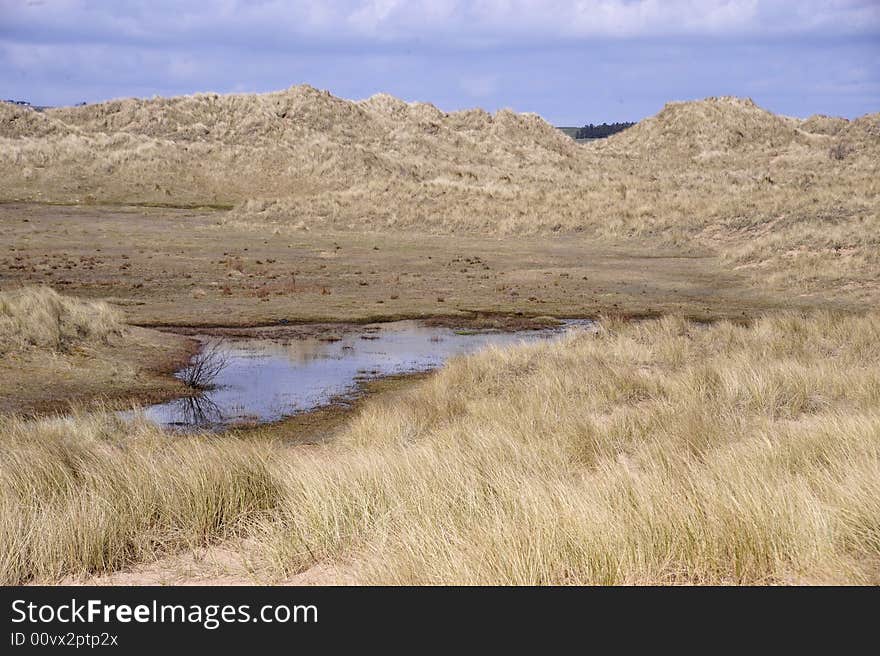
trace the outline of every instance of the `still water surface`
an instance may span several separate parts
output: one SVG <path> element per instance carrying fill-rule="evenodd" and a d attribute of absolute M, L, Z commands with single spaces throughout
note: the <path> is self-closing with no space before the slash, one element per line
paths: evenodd
<path fill-rule="evenodd" d="M 585 329 L 590 321 L 568 321 L 558 328 L 512 332 L 488 331 L 456 331 L 449 328 L 428 326 L 416 321 L 399 321 L 365 326 L 342 336 L 336 341 L 313 337 L 284 340 L 249 338 L 224 338 L 216 342 L 226 363 L 213 381 L 213 388 L 197 397 L 178 399 L 144 408 L 145 417 L 159 424 L 179 430 L 191 430 L 201 428 L 220 428 L 239 423 L 269 422 L 335 402 L 352 398 L 363 380 L 376 377 L 425 371 L 439 367 L 452 356 L 472 353 L 491 345 L 506 345 L 557 337 L 567 330 Z"/>

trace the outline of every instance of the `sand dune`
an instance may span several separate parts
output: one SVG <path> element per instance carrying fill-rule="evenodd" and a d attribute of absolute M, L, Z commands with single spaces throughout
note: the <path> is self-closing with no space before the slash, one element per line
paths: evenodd
<path fill-rule="evenodd" d="M 252 199 L 273 200 L 331 191 L 351 193 L 351 200 L 365 201 L 357 191 L 374 183 L 391 188 L 417 184 L 428 198 L 431 186 L 442 186 L 451 196 L 446 204 L 464 202 L 461 191 L 479 195 L 512 189 L 530 196 L 573 185 L 588 193 L 603 178 L 626 184 L 628 174 L 650 174 L 705 166 L 710 161 L 720 167 L 738 166 L 737 159 L 747 154 L 756 167 L 769 158 L 792 160 L 805 169 L 827 165 L 827 152 L 837 139 L 846 139 L 850 151 L 877 153 L 878 139 L 877 116 L 852 121 L 817 116 L 805 121 L 773 115 L 748 100 L 728 97 L 669 104 L 658 114 L 602 143 L 579 146 L 537 116 L 502 110 L 493 115 L 478 109 L 446 114 L 428 103 L 407 103 L 383 93 L 359 102 L 346 101 L 308 86 L 297 86 L 281 92 L 224 96 L 209 94 L 148 100 L 129 99 L 41 112 L 0 103 L 2 198 L 86 202 L 238 203 Z M 589 222 L 565 227 L 584 229 Z"/>
<path fill-rule="evenodd" d="M 0 105 L 0 199 L 88 203 L 152 203 L 233 206 L 221 221 L 272 231 L 323 229 L 396 229 L 500 234 L 575 232 L 610 239 L 648 238 L 666 246 L 696 245 L 720 250 L 734 266 L 753 267 L 759 280 L 809 290 L 834 282 L 840 289 L 862 290 L 879 275 L 880 114 L 849 120 L 827 117 L 793 118 L 774 115 L 746 99 L 726 97 L 668 104 L 660 113 L 608 139 L 579 146 L 536 115 L 476 110 L 446 113 L 429 104 L 403 102 L 384 93 L 357 103 L 303 85 L 273 93 L 222 96 L 214 94 L 147 100 L 130 99 L 42 112 Z"/>

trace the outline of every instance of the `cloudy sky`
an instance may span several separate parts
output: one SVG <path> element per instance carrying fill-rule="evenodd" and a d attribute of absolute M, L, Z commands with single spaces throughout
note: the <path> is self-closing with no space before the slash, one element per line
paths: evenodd
<path fill-rule="evenodd" d="M 354 100 L 383 90 L 408 100 L 429 101 L 446 110 L 480 106 L 491 111 L 504 107 L 537 112 L 558 126 L 640 118 L 657 112 L 666 101 L 718 95 L 748 96 L 772 111 L 799 116 L 822 113 L 851 117 L 880 110 L 880 0 L 576 0 L 349 0 L 198 0 L 134 2 L 127 0 L 0 0 L 0 98 L 26 99 L 36 104 L 67 104 L 129 96 L 175 95 L 200 91 L 233 92 L 275 90 L 304 82 Z"/>

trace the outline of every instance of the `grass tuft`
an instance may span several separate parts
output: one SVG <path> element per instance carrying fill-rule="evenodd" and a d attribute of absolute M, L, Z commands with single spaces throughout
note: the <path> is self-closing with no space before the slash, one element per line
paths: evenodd
<path fill-rule="evenodd" d="M 62 352 L 66 352 L 79 345 L 95 342 L 105 342 L 112 337 L 122 333 L 123 326 L 120 314 L 104 302 L 85 301 L 61 295 L 48 287 L 40 286 L 5 292 L 0 292 L 0 353 L 31 348 Z"/>

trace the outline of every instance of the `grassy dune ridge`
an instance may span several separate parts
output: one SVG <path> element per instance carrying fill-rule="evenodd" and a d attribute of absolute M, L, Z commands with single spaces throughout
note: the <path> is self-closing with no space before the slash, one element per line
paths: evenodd
<path fill-rule="evenodd" d="M 36 422 L 0 417 L 0 502 L 2 509 L 0 579 L 10 583 L 110 571 L 193 546 L 243 535 L 257 580 L 278 580 L 317 565 L 350 569 L 358 581 L 374 583 L 757 583 L 878 582 L 880 535 L 880 315 L 850 316 L 818 313 L 765 316 L 746 327 L 724 322 L 705 327 L 671 317 L 634 324 L 605 320 L 597 334 L 576 334 L 556 343 L 534 344 L 457 359 L 392 403 L 370 401 L 328 446 L 301 448 L 262 438 L 171 437 L 145 424 L 127 425 L 100 414 Z"/>
<path fill-rule="evenodd" d="M 104 341 L 123 332 L 122 314 L 104 302 L 83 300 L 61 295 L 46 286 L 30 287 L 0 293 L 0 353 L 30 348 L 45 349 L 52 351 L 66 351 L 79 345 Z"/>

